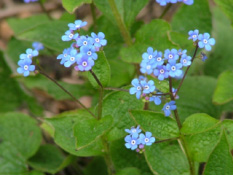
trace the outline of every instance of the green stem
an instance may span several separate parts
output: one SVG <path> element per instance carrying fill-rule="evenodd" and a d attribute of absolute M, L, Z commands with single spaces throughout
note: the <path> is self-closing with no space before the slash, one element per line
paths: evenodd
<path fill-rule="evenodd" d="M 132 42 L 130 34 L 125 25 L 117 8 L 115 2 L 115 0 L 108 0 L 110 7 L 116 20 L 118 27 L 119 28 L 122 35 L 125 41 L 128 46 L 132 45 Z"/>
<path fill-rule="evenodd" d="M 49 13 L 46 9 L 43 2 L 41 1 L 43 0 L 39 0 L 39 3 L 44 13 L 46 13 L 46 14 L 51 21 L 52 19 L 52 18 Z"/>
<path fill-rule="evenodd" d="M 169 10 L 171 8 L 172 4 L 168 4 L 165 8 L 161 15 L 160 15 L 159 19 L 162 19 L 166 14 Z"/>

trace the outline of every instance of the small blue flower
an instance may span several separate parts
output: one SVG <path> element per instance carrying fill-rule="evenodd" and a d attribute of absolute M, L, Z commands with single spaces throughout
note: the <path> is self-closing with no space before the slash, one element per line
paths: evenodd
<path fill-rule="evenodd" d="M 179 49 L 178 51 L 178 55 L 181 56 L 182 56 L 182 55 L 187 53 L 187 50 L 185 50 Z"/>
<path fill-rule="evenodd" d="M 132 129 L 125 129 L 125 131 L 131 135 L 135 135 L 133 134 L 139 135 L 139 134 L 142 130 L 141 131 L 140 126 L 135 127 L 137 128 L 133 127 L 130 128 Z"/>
<path fill-rule="evenodd" d="M 161 96 L 156 96 L 158 95 L 150 97 L 149 101 L 153 101 L 156 105 L 160 105 L 161 103 Z M 158 92 L 157 94 L 159 94 Z"/>
<path fill-rule="evenodd" d="M 156 65 L 163 65 L 164 61 L 164 59 L 162 57 L 163 53 L 161 52 L 157 52 L 157 54 L 155 58 L 155 61 Z"/>
<path fill-rule="evenodd" d="M 168 0 L 168 3 L 170 1 L 170 3 L 177 3 L 178 1 L 179 0 Z"/>
<path fill-rule="evenodd" d="M 169 73 L 166 68 L 166 66 L 162 65 L 164 66 L 157 66 L 157 68 L 153 71 L 155 72 L 153 72 L 155 76 L 157 76 L 160 81 L 165 80 L 163 79 L 168 78 Z"/>
<path fill-rule="evenodd" d="M 194 2 L 194 0 L 180 0 L 183 1 L 184 4 L 188 5 L 192 5 Z"/>
<path fill-rule="evenodd" d="M 138 145 L 140 144 L 140 140 L 138 139 L 138 135 L 136 134 L 132 135 L 131 137 L 131 135 L 127 135 L 124 140 L 125 140 L 126 143 L 125 144 L 126 148 L 133 150 L 137 149 Z"/>
<path fill-rule="evenodd" d="M 61 59 L 60 64 L 64 64 L 65 62 L 69 57 L 70 51 L 73 49 L 70 48 L 65 49 L 63 50 L 63 54 L 58 55 L 57 58 L 57 59 Z"/>
<path fill-rule="evenodd" d="M 156 0 L 156 2 L 160 4 L 162 6 L 166 6 L 167 4 L 168 2 L 169 4 L 169 0 Z"/>
<path fill-rule="evenodd" d="M 149 146 L 153 144 L 155 141 L 156 140 L 155 137 L 152 137 L 152 133 L 150 132 L 146 132 L 145 135 L 142 133 L 139 135 L 139 139 L 142 144 L 145 145 Z"/>
<path fill-rule="evenodd" d="M 205 33 L 203 34 L 199 34 L 198 37 L 198 41 L 199 39 L 198 45 L 200 48 L 204 48 L 208 51 L 212 50 L 211 49 L 211 45 L 215 45 L 215 40 L 214 38 L 210 38 L 210 34 L 209 33 Z"/>
<path fill-rule="evenodd" d="M 24 0 L 25 3 L 35 2 L 39 0 Z"/>
<path fill-rule="evenodd" d="M 87 23 L 85 20 L 84 22 L 80 20 L 77 20 L 73 23 L 69 23 L 68 26 L 70 30 L 77 30 L 81 28 L 82 27 L 86 26 L 87 24 Z"/>
<path fill-rule="evenodd" d="M 28 59 L 32 59 L 32 57 L 38 56 L 39 52 L 37 50 L 33 50 L 29 48 L 29 49 L 26 50 L 26 54 L 20 54 L 20 58 L 21 60 Z"/>
<path fill-rule="evenodd" d="M 174 88 L 172 88 L 172 93 L 175 98 L 175 99 L 179 99 L 179 96 L 178 95 L 176 95 L 177 89 Z M 176 96 L 175 95 L 176 95 Z"/>
<path fill-rule="evenodd" d="M 77 50 L 75 49 L 71 49 L 70 53 L 67 58 L 64 64 L 65 67 L 69 67 L 73 64 L 76 63 L 78 56 Z"/>
<path fill-rule="evenodd" d="M 147 50 L 148 51 L 144 53 L 143 52 L 142 57 L 145 62 L 148 62 L 153 63 L 155 56 L 156 58 L 157 53 L 156 49 L 154 52 L 152 47 L 148 47 Z"/>
<path fill-rule="evenodd" d="M 94 65 L 94 61 L 93 60 L 88 58 L 88 57 L 81 55 L 83 54 L 78 54 L 77 62 L 78 66 L 77 66 L 79 71 L 87 71 L 91 70 Z"/>
<path fill-rule="evenodd" d="M 189 38 L 187 39 L 192 40 L 193 40 L 194 43 L 198 38 L 199 32 L 199 30 L 195 29 L 197 30 L 192 31 L 191 29 L 188 33 L 189 34 Z"/>
<path fill-rule="evenodd" d="M 143 81 L 141 81 L 141 84 L 143 88 L 143 93 L 148 94 L 154 91 L 156 87 L 155 88 L 154 81 L 152 80 L 147 81 L 149 82 Z"/>
<path fill-rule="evenodd" d="M 146 73 L 147 74 L 151 74 L 152 73 L 154 68 L 156 67 L 156 63 L 146 62 L 148 61 L 143 60 L 140 64 L 140 68 L 141 66 L 140 71 L 140 72 L 144 74 Z"/>
<path fill-rule="evenodd" d="M 105 37 L 104 33 L 100 32 L 96 35 L 93 31 L 91 34 L 91 35 L 94 41 L 94 46 L 98 48 L 100 48 L 102 46 L 106 46 L 107 42 L 107 40 L 103 38 L 105 38 Z"/>
<path fill-rule="evenodd" d="M 184 56 L 183 54 L 180 60 L 180 63 L 184 66 L 186 67 L 191 65 L 191 60 L 192 58 L 191 57 L 186 55 L 185 53 Z"/>
<path fill-rule="evenodd" d="M 31 59 L 27 58 L 23 60 L 19 60 L 18 63 L 18 65 L 21 67 L 17 68 L 17 72 L 20 74 L 23 74 L 25 77 L 29 75 L 30 73 L 30 71 L 34 71 L 35 70 L 35 66 L 30 64 L 33 62 L 32 61 Z"/>
<path fill-rule="evenodd" d="M 139 99 L 140 99 L 140 98 L 142 91 L 142 86 L 137 78 L 135 79 L 133 79 L 131 83 L 134 87 L 131 87 L 129 91 L 131 95 L 132 94 L 136 94 L 136 98 Z"/>
<path fill-rule="evenodd" d="M 171 101 L 167 103 L 166 103 L 162 109 L 164 112 L 165 116 L 169 116 L 171 114 L 171 110 L 175 110 L 176 108 L 175 101 Z"/>
<path fill-rule="evenodd" d="M 175 60 L 178 60 L 179 58 L 178 51 L 175 49 L 170 49 L 172 50 L 167 49 L 166 51 L 165 49 L 165 53 L 164 56 L 167 61 L 168 59 L 168 62 Z"/>
<path fill-rule="evenodd" d="M 78 38 L 79 36 L 79 34 L 74 34 L 74 32 L 69 30 L 68 30 L 64 33 L 66 34 L 62 36 L 62 41 L 70 41 L 74 39 L 74 38 Z"/>
<path fill-rule="evenodd" d="M 169 72 L 169 75 L 172 77 L 178 77 L 182 75 L 182 70 L 179 70 L 182 68 L 182 64 L 180 63 L 176 64 L 176 61 L 172 60 L 174 61 L 171 61 L 168 65 L 167 63 L 166 68 Z"/>
<path fill-rule="evenodd" d="M 83 56 L 88 58 L 89 59 L 97 60 L 98 56 L 95 52 L 96 52 L 95 47 L 93 46 L 84 46 L 82 47 L 81 47 L 80 51 L 83 55 Z"/>
<path fill-rule="evenodd" d="M 145 80 L 146 82 L 147 78 L 145 76 L 141 75 L 140 75 L 138 79 L 139 79 L 139 81 Z"/>
<path fill-rule="evenodd" d="M 206 54 L 202 52 L 201 53 L 200 59 L 201 58 L 203 62 L 208 58 Z"/>
<path fill-rule="evenodd" d="M 41 50 L 45 49 L 44 48 L 43 44 L 39 42 L 33 42 L 32 45 L 33 48 L 38 51 Z"/>
<path fill-rule="evenodd" d="M 77 41 L 77 45 L 80 47 L 85 46 L 92 46 L 94 42 L 93 38 L 85 36 L 81 36 Z"/>

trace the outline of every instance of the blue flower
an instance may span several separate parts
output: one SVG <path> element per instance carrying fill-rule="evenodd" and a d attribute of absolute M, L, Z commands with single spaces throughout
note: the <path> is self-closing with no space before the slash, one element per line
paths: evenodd
<path fill-rule="evenodd" d="M 125 131 L 131 135 L 135 135 L 133 134 L 139 135 L 139 134 L 142 130 L 141 131 L 140 126 L 137 126 L 137 128 L 133 127 L 130 128 L 132 129 L 125 129 Z"/>
<path fill-rule="evenodd" d="M 141 95 L 142 90 L 142 86 L 139 81 L 138 79 L 133 79 L 131 83 L 134 87 L 131 87 L 129 91 L 131 95 L 132 94 L 136 94 L 136 98 L 139 99 Z"/>
<path fill-rule="evenodd" d="M 70 53 L 67 58 L 64 64 L 65 67 L 69 67 L 77 61 L 78 55 L 77 50 L 75 49 L 71 49 Z"/>
<path fill-rule="evenodd" d="M 210 34 L 209 33 L 205 33 L 203 34 L 199 34 L 198 37 L 198 41 L 199 39 L 198 45 L 200 48 L 204 48 L 208 51 L 212 50 L 211 49 L 211 45 L 214 45 L 215 44 L 215 40 L 214 38 L 210 38 Z"/>
<path fill-rule="evenodd" d="M 168 62 L 175 60 L 178 60 L 179 58 L 178 51 L 175 49 L 170 49 L 172 50 L 167 49 L 166 51 L 165 49 L 165 53 L 164 56 L 167 61 L 168 59 Z"/>
<path fill-rule="evenodd" d="M 146 82 L 147 78 L 145 76 L 141 75 L 140 75 L 138 79 L 139 79 L 139 81 L 145 80 Z"/>
<path fill-rule="evenodd" d="M 98 56 L 95 52 L 96 52 L 95 47 L 93 46 L 88 47 L 90 46 L 83 46 L 82 48 L 81 46 L 80 52 L 84 55 L 82 56 L 86 57 L 90 59 L 97 60 Z"/>
<path fill-rule="evenodd" d="M 161 96 L 154 96 L 150 97 L 149 101 L 153 101 L 156 105 L 160 105 L 161 103 Z M 158 92 L 157 94 L 159 94 Z"/>
<path fill-rule="evenodd" d="M 138 139 L 138 135 L 136 134 L 132 135 L 131 137 L 131 135 L 127 135 L 124 140 L 125 140 L 126 143 L 125 144 L 126 148 L 133 150 L 137 149 L 138 145 L 140 144 L 140 140 Z"/>
<path fill-rule="evenodd" d="M 162 65 L 164 66 L 157 66 L 157 68 L 153 71 L 155 72 L 153 72 L 155 76 L 157 76 L 160 81 L 164 80 L 166 77 L 167 79 L 169 74 L 166 68 L 166 66 Z"/>
<path fill-rule="evenodd" d="M 170 1 L 170 3 L 177 3 L 178 0 L 172 0 L 168 0 L 168 3 Z"/>
<path fill-rule="evenodd" d="M 187 50 L 185 50 L 179 49 L 178 51 L 178 55 L 181 56 L 182 56 L 182 55 L 187 53 Z"/>
<path fill-rule="evenodd" d="M 176 108 L 175 101 L 171 101 L 167 103 L 166 103 L 162 109 L 164 112 L 165 116 L 169 116 L 171 114 L 171 110 L 175 110 Z"/>
<path fill-rule="evenodd" d="M 29 49 L 26 50 L 26 54 L 20 54 L 20 58 L 21 60 L 28 59 L 32 59 L 32 57 L 38 56 L 39 52 L 37 50 L 33 50 L 29 48 Z"/>
<path fill-rule="evenodd" d="M 69 57 L 70 51 L 73 49 L 70 48 L 65 49 L 63 50 L 63 54 L 58 55 L 57 59 L 61 59 L 60 64 L 64 64 L 65 62 Z"/>
<path fill-rule="evenodd" d="M 152 137 L 152 133 L 150 132 L 146 132 L 145 135 L 142 133 L 139 135 L 139 139 L 142 144 L 145 145 L 149 146 L 153 144 L 151 143 L 154 143 L 156 139 L 154 138 L 156 137 Z"/>
<path fill-rule="evenodd" d="M 24 0 L 25 3 L 35 2 L 39 0 Z"/>
<path fill-rule="evenodd" d="M 157 53 L 156 49 L 154 52 L 152 47 L 148 47 L 147 50 L 148 51 L 142 54 L 143 61 L 144 59 L 146 63 L 147 62 L 153 63 L 155 56 L 156 58 Z"/>
<path fill-rule="evenodd" d="M 168 65 L 167 63 L 166 68 L 169 72 L 169 75 L 172 77 L 178 77 L 182 75 L 182 70 L 179 70 L 182 68 L 182 64 L 180 63 L 176 64 L 176 61 L 172 60 L 174 61 L 171 61 Z"/>
<path fill-rule="evenodd" d="M 94 42 L 93 38 L 84 36 L 82 36 L 77 40 L 77 44 L 79 47 L 84 46 L 92 46 Z"/>
<path fill-rule="evenodd" d="M 198 38 L 199 32 L 199 30 L 195 29 L 197 30 L 192 31 L 191 29 L 188 33 L 189 34 L 189 38 L 187 39 L 192 40 L 193 40 L 194 43 Z"/>
<path fill-rule="evenodd" d="M 191 57 L 186 55 L 185 53 L 184 56 L 183 54 L 180 60 L 180 63 L 184 66 L 186 67 L 191 65 L 191 60 L 192 58 Z"/>
<path fill-rule="evenodd" d="M 62 36 L 62 41 L 70 41 L 74 39 L 74 38 L 78 38 L 79 36 L 79 34 L 74 34 L 74 32 L 69 30 L 68 30 L 64 33 L 66 34 Z"/>
<path fill-rule="evenodd" d="M 30 71 L 34 71 L 35 70 L 35 66 L 30 64 L 33 62 L 32 61 L 31 59 L 27 58 L 23 60 L 19 60 L 18 63 L 18 65 L 21 67 L 17 68 L 17 72 L 20 74 L 23 74 L 25 77 L 29 75 L 30 73 Z"/>
<path fill-rule="evenodd" d="M 143 93 L 148 94 L 154 91 L 156 87 L 155 88 L 154 81 L 152 80 L 147 81 L 149 82 L 143 81 L 141 81 L 141 84 L 143 88 Z"/>
<path fill-rule="evenodd" d="M 206 54 L 202 52 L 201 51 L 201 56 L 199 57 L 203 60 L 201 61 L 204 61 L 208 58 Z"/>
<path fill-rule="evenodd" d="M 80 20 L 77 20 L 73 23 L 69 23 L 68 26 L 70 30 L 77 30 L 81 28 L 82 27 L 86 26 L 87 24 L 87 23 L 85 20 L 84 22 Z"/>
<path fill-rule="evenodd" d="M 162 56 L 163 55 L 162 52 L 157 52 L 157 54 L 155 58 L 155 61 L 156 65 L 163 65 L 164 62 L 164 58 L 163 60 Z"/>
<path fill-rule="evenodd" d="M 156 2 L 160 4 L 162 6 L 166 6 L 167 4 L 168 2 L 169 4 L 169 0 L 156 0 Z"/>
<path fill-rule="evenodd" d="M 183 1 L 184 4 L 188 5 L 192 5 L 194 2 L 194 0 L 180 0 Z"/>
<path fill-rule="evenodd" d="M 94 46 L 98 48 L 100 48 L 102 46 L 106 46 L 107 42 L 107 40 L 103 38 L 105 38 L 105 37 L 104 33 L 100 32 L 96 35 L 93 31 L 91 34 L 91 35 L 94 41 Z"/>
<path fill-rule="evenodd" d="M 41 50 L 45 49 L 44 48 L 43 44 L 39 42 L 33 42 L 32 45 L 33 48 L 38 51 Z"/>
<path fill-rule="evenodd" d="M 88 58 L 88 57 L 81 55 L 83 54 L 78 54 L 77 62 L 78 66 L 77 65 L 78 69 L 78 70 L 83 71 L 87 71 L 91 70 L 94 65 L 94 61 L 93 60 Z"/>
<path fill-rule="evenodd" d="M 177 89 L 174 88 L 172 88 L 172 93 L 175 98 L 175 99 L 179 99 L 179 96 L 178 95 L 176 95 Z M 175 95 L 176 95 L 176 96 Z"/>
<path fill-rule="evenodd" d="M 148 62 L 144 60 L 140 63 L 140 67 L 142 67 L 140 69 L 141 73 L 146 74 L 144 73 L 150 74 L 154 71 L 153 70 L 156 66 L 156 64 L 154 63 Z"/>

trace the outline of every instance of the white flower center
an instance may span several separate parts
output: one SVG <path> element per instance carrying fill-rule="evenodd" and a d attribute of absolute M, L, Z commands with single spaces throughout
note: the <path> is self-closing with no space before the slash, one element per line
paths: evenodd
<path fill-rule="evenodd" d="M 83 45 L 87 45 L 87 41 L 85 41 L 84 40 Z"/>
<path fill-rule="evenodd" d="M 148 85 L 144 85 L 146 86 L 144 87 L 146 90 L 150 88 L 149 87 Z"/>
<path fill-rule="evenodd" d="M 141 87 L 139 86 L 137 86 L 137 90 L 141 90 Z"/>
<path fill-rule="evenodd" d="M 80 28 L 80 25 L 77 25 L 74 27 L 79 28 Z"/>
<path fill-rule="evenodd" d="M 144 139 L 145 142 L 149 142 L 149 139 L 147 138 Z"/>
<path fill-rule="evenodd" d="M 158 56 L 157 61 L 161 61 L 162 60 L 160 56 L 159 58 Z"/>
<path fill-rule="evenodd" d="M 164 69 L 160 69 L 160 73 L 163 74 L 165 72 Z"/>
<path fill-rule="evenodd" d="M 198 36 L 194 34 L 192 37 L 192 38 L 196 38 Z"/>
<path fill-rule="evenodd" d="M 171 54 L 169 54 L 169 58 L 172 59 L 173 57 L 173 55 Z"/>
<path fill-rule="evenodd" d="M 175 68 L 177 67 L 173 66 L 172 65 L 171 70 L 175 71 L 177 69 Z"/>
<path fill-rule="evenodd" d="M 71 34 L 70 33 L 69 38 L 73 38 L 73 34 Z"/>
<path fill-rule="evenodd" d="M 166 110 L 169 110 L 170 108 L 170 106 L 168 104 L 166 107 Z"/>
<path fill-rule="evenodd" d="M 29 66 L 28 68 L 28 65 L 24 65 L 24 70 L 28 70 Z"/>
<path fill-rule="evenodd" d="M 203 41 L 206 45 L 208 43 L 207 39 L 204 39 Z"/>
<path fill-rule="evenodd" d="M 28 54 L 27 57 L 30 58 L 32 57 L 32 54 Z"/>
<path fill-rule="evenodd" d="M 83 63 L 82 61 L 82 66 L 87 66 L 87 62 L 85 60 Z"/>
<path fill-rule="evenodd" d="M 70 61 L 74 61 L 75 59 L 75 57 L 70 57 Z"/>
<path fill-rule="evenodd" d="M 149 65 L 145 67 L 147 68 L 145 69 L 150 69 L 152 67 Z"/>
<path fill-rule="evenodd" d="M 95 38 L 95 41 L 98 42 L 100 41 L 99 38 Z"/>
<path fill-rule="evenodd" d="M 91 56 L 89 55 L 92 55 L 92 53 L 93 52 L 89 51 L 88 50 L 87 55 Z"/>
<path fill-rule="evenodd" d="M 185 59 L 183 59 L 183 63 L 187 63 L 187 60 Z"/>
<path fill-rule="evenodd" d="M 67 57 L 67 54 L 64 54 L 64 57 Z"/>
<path fill-rule="evenodd" d="M 131 144 L 134 145 L 136 144 L 136 140 L 131 140 Z"/>
<path fill-rule="evenodd" d="M 135 133 L 136 131 L 136 129 L 132 129 L 132 132 Z"/>
<path fill-rule="evenodd" d="M 148 58 L 151 59 L 154 57 L 151 55 L 149 55 Z"/>

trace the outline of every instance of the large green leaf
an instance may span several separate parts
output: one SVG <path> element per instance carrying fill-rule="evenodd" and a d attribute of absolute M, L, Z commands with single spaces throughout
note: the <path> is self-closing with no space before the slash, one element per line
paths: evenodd
<path fill-rule="evenodd" d="M 191 30 L 198 29 L 202 33 L 206 32 L 210 33 L 212 28 L 212 18 L 209 6 L 209 4 L 208 0 L 196 0 L 193 5 L 189 6 L 188 6 L 184 4 L 182 6 L 176 13 L 173 17 L 172 22 L 172 29 L 175 31 L 183 33 L 189 33 L 187 32 Z"/>
<path fill-rule="evenodd" d="M 76 142 L 77 150 L 79 150 L 85 147 L 86 147 L 94 142 L 98 139 L 105 133 L 108 132 L 106 131 L 112 127 L 112 123 L 113 121 L 112 116 L 106 116 L 98 120 L 93 118 L 89 119 L 85 119 L 81 121 L 83 122 L 76 122 L 76 124 L 74 126 L 74 135 L 76 139 Z"/>
<path fill-rule="evenodd" d="M 79 7 L 85 3 L 90 3 L 93 1 L 91 0 L 62 0 L 63 7 L 69 12 L 71 13 L 75 13 L 73 12 Z"/>
<path fill-rule="evenodd" d="M 110 140 L 114 140 L 120 138 L 122 138 L 125 134 L 124 128 L 129 128 L 134 125 L 133 119 L 130 116 L 128 111 L 130 110 L 137 109 L 142 109 L 143 107 L 143 103 L 142 101 L 137 99 L 134 95 L 130 95 L 129 92 L 113 92 L 108 95 L 104 98 L 103 105 L 103 110 L 102 115 L 105 116 L 110 115 L 113 117 L 114 121 L 114 126 L 112 130 L 108 133 L 108 139 Z"/>
<path fill-rule="evenodd" d="M 164 114 L 160 113 L 157 113 L 149 111 L 138 110 L 134 110 L 130 112 L 132 117 L 138 126 L 139 125 L 145 131 L 153 132 L 152 133 L 155 138 L 161 139 L 165 139 L 177 137 L 179 136 L 179 132 L 177 124 L 174 119 L 173 119 L 169 117 L 164 117 Z"/>
<path fill-rule="evenodd" d="M 219 104 L 224 104 L 232 100 L 233 98 L 233 71 L 227 71 L 225 72 L 224 72 L 219 76 L 217 84 L 213 97 L 213 102 Z"/>
<path fill-rule="evenodd" d="M 72 159 L 71 160 L 71 156 L 70 156 L 66 158 L 65 157 L 62 153 L 56 146 L 47 144 L 48 145 L 42 145 L 39 149 L 35 155 L 28 160 L 28 164 L 35 169 L 54 174 L 62 169 L 68 165 Z"/>
<path fill-rule="evenodd" d="M 192 115 L 187 118 L 186 119 L 183 124 L 181 131 L 184 134 L 195 134 L 199 133 L 204 132 L 214 127 L 218 124 L 218 120 L 217 120 L 206 114 L 202 113 L 197 113 Z"/>
<path fill-rule="evenodd" d="M 158 175 L 189 175 L 189 167 L 187 159 L 185 155 L 182 151 L 177 142 L 178 141 L 173 141 L 175 142 L 170 142 L 155 144 L 151 145 L 153 146 L 146 147 L 145 156 L 147 162 L 153 174 Z"/>
<path fill-rule="evenodd" d="M 102 154 L 102 142 L 99 140 L 97 140 L 92 144 L 78 151 L 76 149 L 76 141 L 75 137 L 73 133 L 73 126 L 77 123 L 75 122 L 79 122 L 81 123 L 87 119 L 91 119 L 92 117 L 87 111 L 83 110 L 77 110 L 79 111 L 66 112 L 59 115 L 55 117 L 45 119 L 46 124 L 47 123 L 53 128 L 54 132 L 54 140 L 61 148 L 70 153 L 77 156 L 91 156 L 98 155 Z"/>
<path fill-rule="evenodd" d="M 225 133 L 227 137 L 227 139 L 229 142 L 230 149 L 233 149 L 233 120 L 231 120 L 227 119 L 229 120 L 224 120 L 222 123 L 222 125 L 225 131 Z"/>
<path fill-rule="evenodd" d="M 222 136 L 219 142 L 215 148 L 214 149 L 209 158 L 205 168 L 204 175 L 232 175 L 233 169 L 233 163 L 232 156 L 229 149 L 229 146 L 225 133 L 223 132 Z"/>
<path fill-rule="evenodd" d="M 224 13 L 228 16 L 232 23 L 233 23 L 233 0 L 214 0 L 217 5 L 221 8 Z"/>
<path fill-rule="evenodd" d="M 120 170 L 115 174 L 118 175 L 133 175 L 131 174 L 136 175 L 140 175 L 140 170 L 136 168 L 130 167 L 132 168 L 127 168 Z"/>
<path fill-rule="evenodd" d="M 109 64 L 106 57 L 105 56 L 104 52 L 100 51 L 98 54 L 98 58 L 95 62 L 95 64 L 92 69 L 92 70 L 99 80 L 101 82 L 102 86 L 107 86 L 110 80 L 111 74 L 111 72 Z M 93 86 L 96 88 L 99 88 L 99 86 L 95 79 L 89 71 L 88 76 L 88 78 Z"/>
<path fill-rule="evenodd" d="M 20 113 L 8 113 L 4 114 L 1 114 L 0 117 L 0 157 L 1 157 L 0 162 L 0 173 L 5 175 L 17 173 L 20 175 L 27 171 L 27 167 L 26 160 L 35 154 L 40 145 L 41 139 L 41 133 L 39 128 L 36 124 L 36 121 L 28 116 Z"/>
<path fill-rule="evenodd" d="M 142 58 L 142 54 L 146 51 L 149 46 L 154 48 L 155 50 L 164 51 L 165 49 L 178 48 L 175 44 L 171 42 L 168 36 L 168 33 L 171 29 L 170 25 L 166 21 L 160 20 L 154 20 L 147 24 L 142 26 L 136 33 L 136 40 L 134 45 L 127 47 L 122 48 L 121 52 L 120 53 L 122 60 L 127 61 L 125 62 L 137 63 L 141 62 Z"/>

